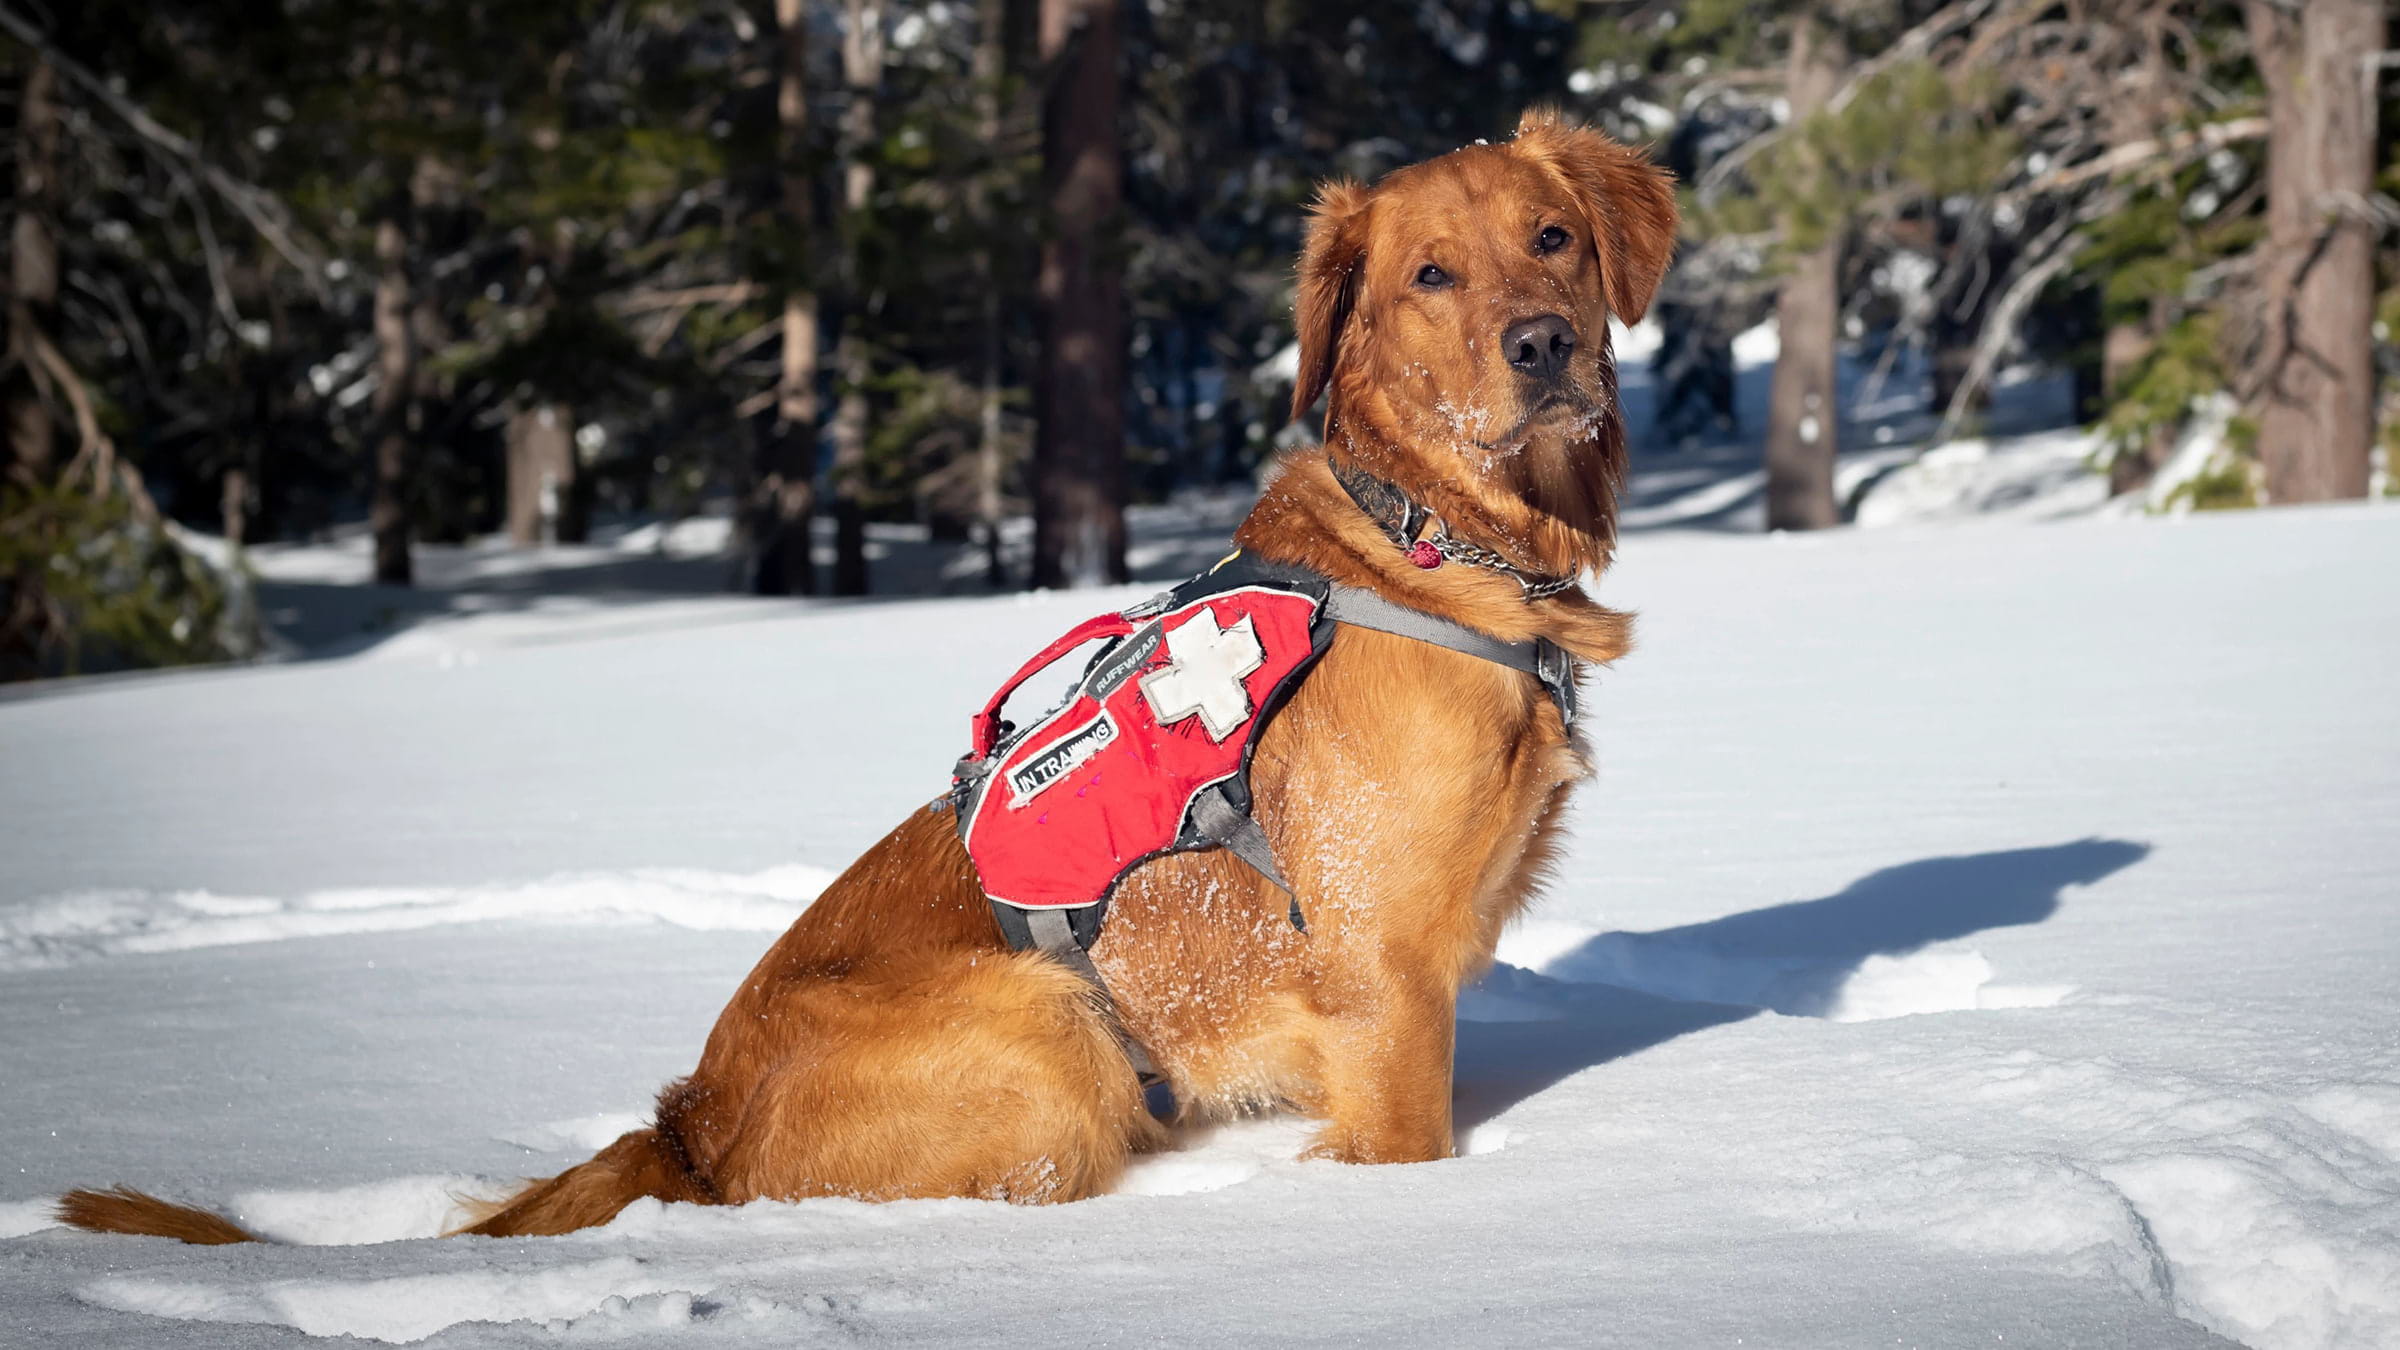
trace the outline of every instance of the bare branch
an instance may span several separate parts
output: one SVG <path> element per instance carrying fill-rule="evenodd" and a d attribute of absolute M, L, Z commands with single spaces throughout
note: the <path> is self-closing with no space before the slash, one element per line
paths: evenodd
<path fill-rule="evenodd" d="M 217 311 L 229 330 L 239 331 L 241 317 L 232 295 L 223 256 L 213 229 L 206 201 L 191 188 L 188 177 L 177 174 L 177 191 L 189 202 L 200 242 L 206 272 Z"/>
<path fill-rule="evenodd" d="M 1959 0 L 1907 31 L 1883 52 L 1856 66 L 1847 80 L 1827 101 L 1824 110 L 1828 115 L 1838 114 L 1852 101 L 1866 84 L 1892 65 L 1922 56 L 1943 39 L 1981 19 L 1998 0 Z"/>
<path fill-rule="evenodd" d="M 721 372 L 769 340 L 781 334 L 783 323 L 781 314 L 777 314 L 726 344 L 709 358 L 708 365 L 711 370 Z"/>
<path fill-rule="evenodd" d="M 2162 154 L 2169 159 L 2169 167 L 2182 163 L 2194 150 L 2213 150 L 2232 143 L 2265 137 L 2270 125 L 2266 117 L 2249 117 L 2208 124 L 2169 136 L 2117 146 L 2089 160 L 2044 174 L 2018 190 L 2020 194 L 2036 194 L 2071 187 L 2133 167 Z"/>
<path fill-rule="evenodd" d="M 1973 400 L 1987 384 L 2002 352 L 2014 336 L 2018 319 L 2045 286 L 2070 264 L 2074 256 L 2074 232 L 2081 226 L 2123 207 L 2129 194 L 2120 189 L 2097 194 L 2044 229 L 2026 248 L 2027 260 L 1995 302 L 1968 367 L 1957 386 L 1931 443 L 1938 444 L 1954 438 Z"/>
<path fill-rule="evenodd" d="M 629 316 L 661 310 L 684 310 L 702 304 L 739 305 L 765 296 L 765 288 L 752 281 L 700 285 L 672 290 L 640 290 L 629 292 L 615 304 L 619 312 Z"/>
<path fill-rule="evenodd" d="M 330 298 L 322 277 L 323 263 L 316 251 L 304 246 L 291 226 L 289 210 L 274 193 L 233 175 L 210 160 L 196 144 L 161 124 L 47 40 L 41 30 L 6 6 L 0 3 L 0 25 L 112 113 L 155 149 L 176 159 L 245 218 L 264 241 L 298 271 L 322 301 Z"/>
<path fill-rule="evenodd" d="M 67 403 L 77 429 L 80 449 L 60 476 L 61 483 L 71 482 L 80 474 L 88 474 L 95 497 L 105 499 L 114 491 L 124 491 L 129 510 L 145 525 L 157 522 L 157 510 L 137 470 L 117 455 L 113 441 L 102 431 L 88 389 L 47 335 L 36 329 L 29 334 L 35 381 L 45 397 L 57 396 Z"/>

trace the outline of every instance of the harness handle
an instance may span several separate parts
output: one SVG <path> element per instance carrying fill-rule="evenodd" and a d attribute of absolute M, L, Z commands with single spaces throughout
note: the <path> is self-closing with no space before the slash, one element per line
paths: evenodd
<path fill-rule="evenodd" d="M 1000 714 L 1007 699 L 1027 680 L 1072 650 L 1097 638 L 1116 638 L 1132 633 L 1135 625 L 1121 614 L 1109 613 L 1086 620 L 1035 654 L 996 692 L 984 708 L 971 721 L 972 757 L 977 760 L 988 759 L 1000 737 Z"/>

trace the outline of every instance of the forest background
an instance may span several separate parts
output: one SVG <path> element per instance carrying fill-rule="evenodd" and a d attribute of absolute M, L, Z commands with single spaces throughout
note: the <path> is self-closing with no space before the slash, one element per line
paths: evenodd
<path fill-rule="evenodd" d="M 10 231 L 0 397 L 0 679 L 256 656 L 272 640 L 248 589 L 247 549 L 368 535 L 356 587 L 409 587 L 422 550 L 494 539 L 534 551 L 642 523 L 718 520 L 721 585 L 768 596 L 890 593 L 926 583 L 877 566 L 873 532 L 901 530 L 960 561 L 941 575 L 999 589 L 1126 580 L 1130 507 L 1239 494 L 1308 424 L 1289 425 L 1292 260 L 1312 187 L 1506 134 L 1524 107 L 1546 102 L 1654 152 L 1681 179 L 1686 237 L 1638 350 L 1657 395 L 1633 439 L 1640 467 L 1731 444 L 1762 462 L 1765 527 L 1840 526 L 1861 494 L 1840 490 L 1843 361 L 1921 405 L 1920 457 L 1976 431 L 2012 371 L 2061 380 L 2107 493 L 2169 509 L 2239 507 L 2390 494 L 2400 451 L 2400 78 L 2377 0 L 1825 0 L 1779 5 L 1639 0 L 932 0 L 273 0 L 245 3 L 0 0 L 0 212 Z M 1763 420 L 1746 426 L 1733 394 L 1737 339 L 1764 329 L 1778 344 Z"/>

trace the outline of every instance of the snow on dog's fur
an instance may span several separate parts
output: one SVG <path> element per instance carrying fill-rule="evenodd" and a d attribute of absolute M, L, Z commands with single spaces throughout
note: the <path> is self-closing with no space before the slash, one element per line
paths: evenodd
<path fill-rule="evenodd" d="M 1560 804 L 1587 769 L 1582 750 L 1533 676 L 1429 643 L 1348 627 L 1263 736 L 1251 773 L 1257 815 L 1309 914 L 1306 935 L 1290 928 L 1283 894 L 1224 851 L 1165 855 L 1125 878 L 1092 956 L 1188 1116 L 1284 1107 L 1323 1121 L 1307 1153 L 1354 1163 L 1426 1161 L 1453 1153 L 1451 1062 L 1457 992 L 1489 963 L 1502 925 L 1526 904 L 1553 852 Z M 1532 602 L 1508 575 L 1460 565 L 1419 571 L 1347 497 L 1329 472 L 1336 459 L 1394 483 L 1466 539 L 1535 574 L 1596 573 L 1609 562 L 1624 450 L 1606 322 L 1639 320 L 1672 251 L 1675 205 L 1666 175 L 1607 137 L 1535 111 L 1507 144 L 1472 146 L 1393 173 L 1373 188 L 1334 182 L 1320 193 L 1300 269 L 1296 316 L 1302 351 L 1295 415 L 1329 390 L 1326 447 L 1289 456 L 1236 536 L 1240 546 L 1510 641 L 1547 637 L 1585 662 L 1608 663 L 1628 649 L 1629 621 L 1574 590 Z M 732 1205 L 756 1198 L 980 1196 L 1022 1202 L 1073 1201 L 1110 1187 L 1132 1152 L 1161 1142 L 1136 1077 L 1082 979 L 1049 957 L 1006 949 L 943 801 L 910 817 L 837 879 L 761 960 L 722 1013 L 693 1074 L 664 1090 L 653 1126 L 628 1133 L 587 1162 L 493 1204 L 466 1233 L 551 1234 L 603 1223 L 637 1197 Z M 218 1243 L 248 1236 L 223 1218 L 123 1189 L 70 1193 L 60 1215 L 78 1227 Z M 1562 321 L 1571 342 L 1563 365 L 1535 376 L 1503 349 L 1501 333 L 1535 318 Z"/>

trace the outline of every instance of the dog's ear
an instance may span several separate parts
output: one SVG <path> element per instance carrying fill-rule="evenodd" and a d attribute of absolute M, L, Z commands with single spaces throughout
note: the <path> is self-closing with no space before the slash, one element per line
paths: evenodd
<path fill-rule="evenodd" d="M 1673 254 L 1678 220 L 1672 175 L 1652 164 L 1646 155 L 1591 129 L 1568 122 L 1554 109 L 1536 106 L 1523 113 L 1511 149 L 1548 168 L 1565 182 L 1581 207 L 1602 265 L 1604 291 L 1612 316 L 1629 326 L 1640 321 Z"/>
<path fill-rule="evenodd" d="M 1295 301 L 1295 328 L 1299 351 L 1298 372 L 1290 414 L 1294 421 L 1304 416 L 1331 378 L 1339 341 L 1355 303 L 1365 252 L 1367 190 L 1350 180 L 1332 180 L 1320 185 L 1299 264 Z"/>

